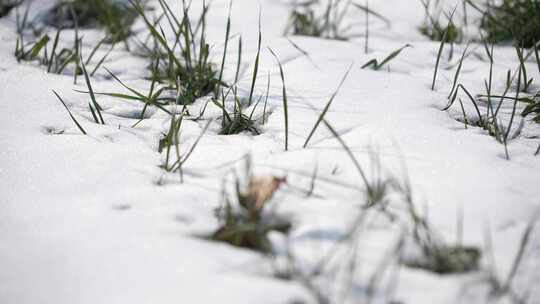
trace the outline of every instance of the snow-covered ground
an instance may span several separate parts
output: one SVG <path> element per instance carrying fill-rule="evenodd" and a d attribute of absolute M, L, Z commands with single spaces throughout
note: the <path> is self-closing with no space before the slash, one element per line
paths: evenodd
<path fill-rule="evenodd" d="M 390 28 L 372 17 L 368 54 L 364 53 L 364 37 L 341 41 L 292 36 L 288 37 L 310 56 L 305 56 L 282 35 L 292 6 L 281 0 L 234 0 L 232 11 L 232 35 L 242 34 L 244 47 L 241 92 L 249 91 L 258 35 L 258 10 L 261 14 L 263 46 L 256 93 L 265 94 L 267 73 L 271 76 L 269 105 L 271 113 L 260 135 L 218 135 L 219 123 L 215 120 L 184 166 L 185 182 L 160 168 L 165 156 L 157 152 L 158 141 L 170 125 L 170 116 L 156 109 L 135 128 L 131 128 L 142 105 L 99 96 L 107 125 L 93 124 L 88 108 L 89 96 L 73 91 L 86 89 L 82 77 L 73 85 L 73 76 L 50 74 L 34 63 L 18 63 L 13 55 L 16 40 L 14 11 L 0 21 L 0 304 L 147 303 L 317 303 L 313 295 L 301 281 L 274 278 L 270 258 L 256 252 L 200 238 L 216 229 L 218 224 L 214 210 L 221 204 L 222 184 L 246 153 L 251 155 L 255 173 L 289 177 L 286 185 L 277 192 L 268 208 L 293 220 L 294 227 L 286 242 L 281 235 L 272 235 L 278 260 L 292 249 L 301 269 L 323 257 L 363 211 L 365 200 L 360 176 L 339 142 L 322 124 L 307 148 L 301 148 L 315 121 L 350 65 L 354 66 L 326 116 L 372 178 L 377 177 L 377 164 L 382 165 L 382 175 L 408 176 L 417 206 L 425 215 L 438 235 L 448 243 L 455 243 L 461 212 L 463 221 L 463 243 L 483 249 L 482 269 L 465 274 L 442 275 L 397 265 L 395 259 L 385 259 L 404 229 L 400 219 L 393 222 L 379 212 L 369 212 L 355 252 L 357 266 L 349 285 L 342 272 L 330 273 L 316 281 L 317 289 L 336 303 L 364 303 L 369 278 L 381 262 L 390 264 L 375 292 L 375 303 L 513 303 L 509 296 L 496 297 L 490 294 L 487 274 L 489 255 L 493 254 L 501 282 L 508 276 L 526 226 L 540 210 L 540 156 L 533 156 L 539 144 L 540 126 L 526 119 L 521 135 L 509 143 L 510 161 L 505 158 L 504 147 L 480 128 L 466 127 L 456 119 L 462 115 L 458 105 L 443 113 L 457 63 L 465 44 L 457 44 L 452 62 L 442 61 L 435 92 L 430 89 L 439 43 L 430 41 L 417 31 L 425 16 L 419 0 L 370 0 L 370 7 L 392 21 Z M 540 225 L 535 226 L 513 283 L 513 291 L 528 298 L 524 303 L 540 303 Z M 144 91 L 148 89 L 146 62 L 117 46 L 104 65 L 128 83 Z M 477 95 L 483 92 L 489 68 L 482 45 L 473 43 L 470 48 L 477 55 L 466 57 L 459 80 Z M 229 0 L 212 1 L 207 28 L 214 60 L 219 62 L 222 51 Z M 518 62 L 513 47 L 495 45 L 494 89 L 503 92 L 507 69 L 516 69 Z M 273 49 L 283 63 L 289 101 L 289 151 L 284 151 L 285 134 L 279 68 L 266 47 Z M 221 115 L 218 108 L 210 108 L 202 121 L 183 121 L 181 145 L 187 150 L 204 128 L 207 119 Z M 359 68 L 368 60 L 383 57 L 407 43 L 412 45 L 380 71 Z M 92 81 L 95 91 L 122 91 L 121 86 L 100 70 Z M 89 134 L 82 135 L 50 90 L 58 91 Z M 352 28 L 363 34 L 363 12 L 351 8 L 347 21 L 361 24 Z M 84 30 L 85 52 L 89 52 L 100 34 L 94 30 Z M 540 76 L 533 60 L 526 63 L 536 92 L 540 87 Z M 231 80 L 236 69 L 235 54 L 226 62 L 226 80 Z M 313 196 L 308 196 L 300 189 L 309 189 L 314 168 L 318 169 Z M 486 252 L 486 231 L 491 231 L 493 251 Z M 391 299 L 386 291 L 392 278 L 398 283 Z M 392 207 L 399 215 L 406 207 L 393 199 Z M 35 0 L 35 11 L 53 1 Z M 346 256 L 333 262 L 350 269 Z M 193 1 L 193 11 L 198 13 L 203 1 Z M 230 43 L 230 53 L 236 54 L 235 39 Z M 196 114 L 203 101 L 190 106 Z M 133 27 L 144 30 L 144 25 L 139 19 Z M 450 11 L 456 1 L 446 1 L 445 6 Z M 511 113 L 510 102 L 501 111 Z M 169 1 L 175 8 L 180 1 Z M 472 105 L 464 104 L 472 114 Z"/>

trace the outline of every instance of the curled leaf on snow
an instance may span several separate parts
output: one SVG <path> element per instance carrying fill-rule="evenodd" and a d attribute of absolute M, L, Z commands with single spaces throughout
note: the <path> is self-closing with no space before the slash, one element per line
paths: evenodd
<path fill-rule="evenodd" d="M 282 184 L 286 183 L 286 177 L 264 176 L 260 176 L 258 177 L 251 177 L 246 192 L 242 194 L 242 197 L 239 203 L 248 210 L 258 213 L 262 211 L 264 204 L 270 200 Z"/>
<path fill-rule="evenodd" d="M 282 184 L 286 183 L 286 179 L 282 177 L 268 176 L 250 176 L 246 188 L 242 190 L 238 178 L 235 184 L 235 194 L 230 196 L 225 193 L 225 204 L 217 210 L 217 216 L 220 222 L 220 227 L 209 237 L 214 240 L 228 243 L 234 246 L 247 248 L 267 253 L 272 251 L 272 247 L 267 235 L 270 232 L 275 231 L 283 233 L 287 233 L 291 228 L 291 224 L 289 220 L 270 212 L 263 212 L 265 206 L 272 198 L 274 194 Z M 237 201 L 237 206 L 233 206 L 233 201 Z"/>

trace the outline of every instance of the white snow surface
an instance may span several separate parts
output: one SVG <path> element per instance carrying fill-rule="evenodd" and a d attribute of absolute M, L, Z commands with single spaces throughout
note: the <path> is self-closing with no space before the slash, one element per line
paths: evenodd
<path fill-rule="evenodd" d="M 455 55 L 450 64 L 443 60 L 435 91 L 429 90 L 439 43 L 430 41 L 416 30 L 424 18 L 420 1 L 404 0 L 370 1 L 370 7 L 393 21 L 390 28 L 372 18 L 368 54 L 364 53 L 364 37 L 341 41 L 295 36 L 288 37 L 310 55 L 306 57 L 282 35 L 292 3 L 274 0 L 235 0 L 232 9 L 232 35 L 242 34 L 244 49 L 241 94 L 249 90 L 257 41 L 259 9 L 264 39 L 255 97 L 265 94 L 267 73 L 271 74 L 270 116 L 260 135 L 218 135 L 219 123 L 215 120 L 185 165 L 185 182 L 160 168 L 165 156 L 157 152 L 158 140 L 167 129 L 171 118 L 155 108 L 136 128 L 130 128 L 143 105 L 98 95 L 107 125 L 94 125 L 88 109 L 89 96 L 73 91 L 87 89 L 81 77 L 74 86 L 72 75 L 47 74 L 44 68 L 32 63 L 18 63 L 13 55 L 16 40 L 14 11 L 0 22 L 0 304 L 272 303 L 317 302 L 302 283 L 273 278 L 268 256 L 200 238 L 218 226 L 213 210 L 220 205 L 223 180 L 247 153 L 252 156 L 255 174 L 288 175 L 288 184 L 276 193 L 269 207 L 293 219 L 294 227 L 288 241 L 301 263 L 307 265 L 325 254 L 362 210 L 364 202 L 361 179 L 344 150 L 322 124 L 306 150 L 301 146 L 324 106 L 351 64 L 352 70 L 326 116 L 371 177 L 375 163 L 371 155 L 376 153 L 386 175 L 408 176 L 419 209 L 425 210 L 432 226 L 447 243 L 455 242 L 458 214 L 463 211 L 463 243 L 484 249 L 488 227 L 491 234 L 498 275 L 503 281 L 510 270 L 526 225 L 540 211 L 540 156 L 533 156 L 539 143 L 540 127 L 526 118 L 522 133 L 508 145 L 510 160 L 505 159 L 504 147 L 480 128 L 466 127 L 456 119 L 462 115 L 458 104 L 446 112 L 442 111 L 451 87 L 456 64 L 465 44 L 455 44 Z M 439 275 L 401 265 L 393 303 L 511 303 L 511 298 L 490 296 L 487 281 L 487 255 L 484 251 L 481 270 L 461 275 Z M 363 303 L 367 279 L 399 236 L 401 226 L 374 212 L 359 241 L 359 270 L 354 273 L 352 291 L 342 297 L 340 279 L 330 276 L 319 280 L 320 289 L 331 296 L 333 303 Z M 540 225 L 535 226 L 513 284 L 516 294 L 528 294 L 527 303 L 540 303 Z M 123 80 L 145 92 L 149 86 L 145 60 L 135 56 L 118 46 L 104 64 Z M 482 44 L 472 43 L 470 49 L 478 55 L 466 57 L 460 79 L 476 95 L 484 92 L 483 82 L 489 71 Z M 229 0 L 212 1 L 207 29 L 216 64 L 221 57 Z M 503 91 L 507 69 L 516 69 L 518 61 L 512 46 L 495 46 L 494 90 Z M 289 151 L 284 151 L 284 121 L 278 65 L 266 47 L 273 49 L 283 64 L 289 98 Z M 221 112 L 210 107 L 201 121 L 184 121 L 181 145 L 187 149 L 201 132 L 207 120 Z M 381 58 L 407 43 L 412 45 L 380 71 L 359 68 L 369 59 Z M 95 91 L 122 91 L 121 86 L 100 70 L 92 81 Z M 81 134 L 50 90 L 60 94 L 90 135 Z M 236 39 L 231 41 L 225 76 L 230 81 L 236 68 Z M 318 168 L 315 196 L 308 197 L 297 189 L 308 189 L 314 167 Z M 86 53 L 99 38 L 97 30 L 84 30 Z M 363 12 L 351 9 L 347 20 L 360 23 L 357 32 L 362 33 Z M 538 90 L 540 76 L 532 59 L 526 64 Z M 382 284 L 374 299 L 375 303 L 389 303 Z M 279 236 L 273 237 L 278 255 L 285 250 L 284 240 Z M 48 6 L 52 2 L 35 0 L 34 10 Z M 193 12 L 198 12 L 203 1 L 193 1 Z M 196 114 L 203 100 L 190 107 Z M 456 1 L 445 1 L 445 7 L 452 9 Z M 145 30 L 140 20 L 133 27 Z M 463 99 L 469 113 L 475 112 Z M 501 110 L 511 113 L 511 104 Z M 357 185 L 356 189 L 337 184 Z M 175 9 L 178 1 L 169 1 Z"/>

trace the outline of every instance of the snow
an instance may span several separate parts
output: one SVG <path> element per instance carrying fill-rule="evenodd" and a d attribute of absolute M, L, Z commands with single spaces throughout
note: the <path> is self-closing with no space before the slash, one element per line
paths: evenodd
<path fill-rule="evenodd" d="M 318 259 L 342 235 L 361 210 L 364 195 L 359 190 L 324 182 L 323 178 L 360 186 L 362 180 L 340 145 L 322 124 L 306 150 L 301 147 L 322 109 L 352 62 L 353 68 L 326 117 L 369 173 L 374 165 L 369 153 L 376 153 L 385 172 L 409 177 L 418 208 L 428 210 L 430 223 L 445 240 L 454 242 L 459 209 L 464 215 L 464 243 L 484 248 L 486 228 L 491 230 L 498 273 L 503 280 L 510 269 L 526 224 L 540 209 L 540 158 L 534 155 L 540 133 L 539 125 L 526 120 L 522 135 L 509 144 L 510 161 L 504 158 L 504 147 L 478 128 L 466 128 L 454 118 L 462 116 L 458 104 L 449 112 L 443 112 L 456 68 L 440 71 L 435 92 L 430 87 L 438 42 L 430 42 L 416 30 L 424 18 L 420 2 L 398 0 L 370 1 L 370 7 L 393 21 L 390 29 L 373 20 L 369 54 L 365 55 L 363 38 L 335 41 L 304 37 L 289 37 L 311 56 L 305 57 L 282 36 L 289 9 L 288 2 L 271 0 L 235 0 L 232 12 L 232 34 L 242 34 L 244 49 L 243 64 L 247 66 L 240 85 L 243 92 L 249 90 L 251 69 L 256 50 L 258 9 L 262 14 L 263 46 L 257 94 L 265 93 L 267 72 L 271 75 L 269 120 L 258 137 L 245 134 L 227 136 L 217 135 L 217 121 L 206 133 L 185 166 L 185 182 L 159 168 L 165 158 L 156 151 L 160 134 L 168 129 L 169 116 L 154 109 L 138 127 L 131 128 L 142 105 L 98 96 L 107 126 L 93 124 L 87 107 L 88 97 L 72 89 L 86 90 L 82 78 L 73 86 L 73 76 L 49 74 L 36 64 L 17 63 L 13 55 L 16 36 L 14 12 L 0 20 L 0 217 L 0 303 L 288 303 L 301 299 L 314 304 L 315 300 L 300 283 L 272 278 L 267 256 L 200 238 L 217 227 L 214 210 L 221 202 L 222 181 L 243 156 L 250 152 L 257 174 L 288 175 L 289 186 L 279 191 L 270 205 L 278 212 L 290 216 L 295 224 L 289 241 L 305 268 Z M 443 276 L 402 266 L 395 298 L 403 303 L 508 303 L 510 299 L 489 297 L 485 272 Z M 371 214 L 359 244 L 362 268 L 353 279 L 359 284 L 346 301 L 336 296 L 335 303 L 351 303 L 363 298 L 361 287 L 400 234 L 400 228 L 380 215 Z M 529 303 L 540 303 L 540 228 L 537 224 L 515 281 L 518 293 L 530 292 Z M 124 81 L 144 91 L 149 87 L 145 61 L 117 47 L 105 64 Z M 221 53 L 229 1 L 215 0 L 210 9 L 208 32 L 217 62 Z M 483 93 L 489 65 L 472 55 L 466 59 L 460 80 L 475 93 Z M 518 63 L 512 46 L 495 46 L 494 87 L 502 92 L 507 69 L 514 69 Z M 283 63 L 289 98 L 289 151 L 284 151 L 284 122 L 278 65 L 265 46 L 275 51 Z M 359 69 L 367 60 L 383 57 L 407 43 L 413 44 L 381 71 Z M 189 147 L 204 128 L 205 121 L 184 121 L 182 146 Z M 90 136 L 81 134 L 50 90 L 59 91 Z M 96 91 L 119 91 L 120 85 L 100 71 L 92 83 Z M 298 188 L 307 189 L 315 166 L 319 167 L 315 196 L 307 197 Z M 323 290 L 340 290 L 341 284 L 330 277 L 322 279 Z M 98 36 L 94 30 L 87 30 L 87 53 Z M 530 78 L 540 79 L 533 61 L 527 63 Z M 236 68 L 230 59 L 225 76 L 231 79 Z M 285 251 L 284 241 L 275 236 L 277 252 Z M 464 48 L 456 44 L 454 64 Z M 471 48 L 483 55 L 483 46 L 472 43 Z M 212 108 L 204 118 L 220 115 Z M 49 1 L 38 0 L 35 7 L 46 6 Z M 236 54 L 234 43 L 230 44 L 230 54 Z M 360 12 L 351 10 L 351 16 L 363 16 Z M 196 114 L 201 103 L 191 106 Z M 194 12 L 202 5 L 195 0 Z"/>

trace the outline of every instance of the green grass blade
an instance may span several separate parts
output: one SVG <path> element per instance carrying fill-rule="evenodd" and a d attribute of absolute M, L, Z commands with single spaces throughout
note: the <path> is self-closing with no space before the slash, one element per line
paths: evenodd
<path fill-rule="evenodd" d="M 47 45 L 50 39 L 48 35 L 44 35 L 31 49 L 29 55 L 30 60 L 32 60 L 36 58 L 39 54 L 42 49 Z"/>
<path fill-rule="evenodd" d="M 56 33 L 55 38 L 53 43 L 53 47 L 51 53 L 48 64 L 47 70 L 48 74 L 51 70 L 54 59 L 55 61 L 56 50 L 58 43 L 61 30 L 61 28 L 59 28 Z"/>
<path fill-rule="evenodd" d="M 381 63 L 377 65 L 376 70 L 378 70 L 381 68 L 390 61 L 396 57 L 405 49 L 411 47 L 411 45 L 409 44 L 407 44 L 402 47 L 394 51 L 384 59 Z"/>
<path fill-rule="evenodd" d="M 302 148 L 306 148 L 308 144 L 322 120 L 323 120 L 333 101 L 344 83 L 350 72 L 353 66 L 353 64 L 351 64 L 347 71 L 340 82 L 337 88 L 334 92 L 329 100 L 321 113 L 308 136 Z"/>
<path fill-rule="evenodd" d="M 440 62 L 440 60 L 448 32 L 448 28 L 449 29 L 452 22 L 453 16 L 457 7 L 451 12 L 449 19 L 449 21 L 445 30 L 442 37 L 438 52 L 435 66 L 431 90 L 434 90 L 435 86 L 438 69 Z"/>
<path fill-rule="evenodd" d="M 84 129 L 75 118 L 72 114 L 70 110 L 67 106 L 66 104 L 56 91 L 52 90 L 52 91 L 54 94 L 62 104 L 67 111 L 69 115 L 72 120 L 76 125 L 81 132 L 85 135 L 87 135 L 86 131 Z"/>
<path fill-rule="evenodd" d="M 111 46 L 111 47 L 107 52 L 99 61 L 94 68 L 91 73 L 90 76 L 93 77 L 94 75 L 101 66 L 103 63 L 113 50 L 115 46 L 115 44 L 114 42 Z"/>
<path fill-rule="evenodd" d="M 518 78 L 517 83 L 516 96 L 514 102 L 512 113 L 510 119 L 507 130 L 504 137 L 504 141 L 505 145 L 506 145 L 513 123 L 516 112 L 516 109 L 519 98 L 519 90 L 521 83 L 522 78 L 521 77 L 522 73 L 518 72 Z M 507 157 L 508 159 L 508 154 Z"/>
<path fill-rule="evenodd" d="M 267 104 L 269 96 L 270 82 L 270 72 L 268 72 L 267 81 L 267 88 L 266 92 L 265 101 L 263 109 L 263 118 L 262 123 L 265 124 L 266 122 L 266 114 Z"/>
<path fill-rule="evenodd" d="M 99 117 L 99 120 L 101 124 L 105 124 L 101 112 L 101 108 L 97 101 L 92 87 L 91 82 L 84 63 L 84 62 L 81 55 L 81 57 L 79 57 L 83 72 L 86 84 L 93 104 L 96 109 L 97 113 Z"/>
<path fill-rule="evenodd" d="M 92 50 L 90 54 L 86 60 L 85 63 L 87 66 L 90 63 L 93 58 L 93 57 L 102 44 L 107 40 L 107 37 L 105 37 L 101 39 Z M 114 43 L 113 44 L 114 46 Z"/>
<path fill-rule="evenodd" d="M 105 69 L 109 74 L 112 77 L 118 82 L 125 88 L 134 94 L 144 99 L 146 98 L 146 96 L 139 92 L 133 89 L 125 84 L 113 73 L 108 69 L 106 67 Z"/>
<path fill-rule="evenodd" d="M 352 161 L 355 167 L 359 173 L 362 179 L 364 184 L 368 189 L 370 188 L 368 180 L 366 175 L 362 167 L 359 162 L 345 142 L 341 137 L 337 131 L 323 118 L 323 122 L 327 128 L 338 141 L 343 148 L 345 150 L 349 157 Z"/>
<path fill-rule="evenodd" d="M 238 50 L 237 65 L 235 74 L 235 78 L 234 82 L 237 83 L 238 83 L 240 70 L 241 66 L 242 56 L 242 37 L 240 36 L 239 35 Z"/>
<path fill-rule="evenodd" d="M 282 64 L 277 56 L 273 51 L 271 48 L 268 48 L 271 53 L 275 58 L 276 59 L 279 66 L 281 79 L 282 81 L 282 85 L 283 91 L 282 89 L 283 103 L 284 112 L 285 130 L 285 151 L 289 150 L 288 149 L 288 118 L 288 107 L 287 94 L 285 80 Z"/>
<path fill-rule="evenodd" d="M 253 73 L 251 86 L 248 101 L 248 105 L 251 105 L 255 86 L 256 81 L 258 72 L 260 56 L 260 52 L 262 40 L 261 23 L 261 13 L 259 10 L 259 23 L 258 42 L 258 46 L 257 51 L 254 68 Z"/>
<path fill-rule="evenodd" d="M 378 13 L 371 9 L 367 6 L 361 5 L 356 3 L 352 3 L 353 6 L 365 12 L 366 13 L 371 15 L 379 19 L 384 22 L 387 26 L 390 26 L 391 25 L 391 21 L 387 18 Z"/>
<path fill-rule="evenodd" d="M 460 73 L 462 66 L 464 60 L 470 43 L 467 43 L 467 44 L 463 52 L 461 57 L 456 71 L 454 76 L 452 88 L 449 95 L 448 96 L 449 99 L 455 91 L 456 87 Z"/>
<path fill-rule="evenodd" d="M 231 16 L 232 0 L 229 5 L 229 10 L 226 28 L 225 41 L 224 48 L 219 75 L 218 82 L 215 89 L 214 96 L 216 99 L 219 97 L 219 93 L 220 87 L 223 77 L 223 72 L 224 70 L 227 53 L 227 51 L 229 40 L 231 24 Z"/>
<path fill-rule="evenodd" d="M 209 120 L 193 144 L 188 151 L 179 164 L 180 167 L 187 162 L 187 161 L 192 154 L 202 138 L 209 128 L 213 120 Z"/>

